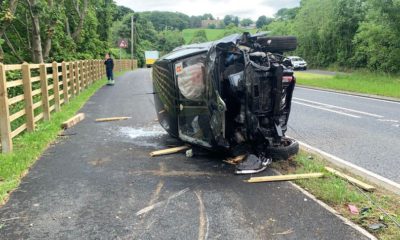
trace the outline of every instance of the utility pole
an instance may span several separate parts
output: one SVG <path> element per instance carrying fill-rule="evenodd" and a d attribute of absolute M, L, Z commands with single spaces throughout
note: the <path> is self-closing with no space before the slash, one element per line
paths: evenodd
<path fill-rule="evenodd" d="M 134 57 L 134 52 L 133 54 L 134 49 L 134 45 L 133 47 L 134 43 L 134 15 L 132 15 L 131 18 L 131 59 L 135 58 Z"/>

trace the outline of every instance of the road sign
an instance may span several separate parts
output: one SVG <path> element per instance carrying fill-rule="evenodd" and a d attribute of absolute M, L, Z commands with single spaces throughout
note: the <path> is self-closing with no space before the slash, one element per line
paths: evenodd
<path fill-rule="evenodd" d="M 120 39 L 118 42 L 118 47 L 121 48 L 128 48 L 128 43 L 127 39 Z"/>

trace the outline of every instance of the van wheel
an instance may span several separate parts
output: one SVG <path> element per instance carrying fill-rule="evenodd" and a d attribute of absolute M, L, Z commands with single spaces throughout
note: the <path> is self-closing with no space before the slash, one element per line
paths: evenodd
<path fill-rule="evenodd" d="M 259 43 L 266 51 L 271 52 L 283 52 L 294 51 L 297 47 L 297 38 L 294 36 L 272 36 L 268 37 L 260 37 L 257 39 L 257 43 Z"/>
<path fill-rule="evenodd" d="M 297 154 L 299 151 L 299 144 L 295 139 L 284 137 L 281 141 L 281 145 L 276 147 L 268 147 L 267 150 L 267 154 L 269 154 L 273 160 L 286 160 L 292 156 Z"/>

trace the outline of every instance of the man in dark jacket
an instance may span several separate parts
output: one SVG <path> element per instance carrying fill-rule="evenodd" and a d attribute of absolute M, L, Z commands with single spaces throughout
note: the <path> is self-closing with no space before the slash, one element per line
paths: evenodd
<path fill-rule="evenodd" d="M 106 73 L 108 81 L 107 85 L 114 85 L 113 73 L 114 65 L 113 59 L 112 59 L 110 54 L 108 52 L 105 57 L 105 62 L 104 62 L 106 69 Z"/>

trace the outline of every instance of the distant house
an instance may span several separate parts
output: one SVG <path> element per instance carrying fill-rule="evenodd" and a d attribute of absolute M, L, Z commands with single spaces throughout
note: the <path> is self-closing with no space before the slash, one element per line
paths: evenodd
<path fill-rule="evenodd" d="M 210 24 L 211 25 L 215 25 L 216 27 L 220 26 L 220 25 L 222 22 L 223 21 L 218 19 L 216 20 L 202 20 L 201 23 L 201 27 L 204 28 L 208 28 Z"/>

